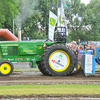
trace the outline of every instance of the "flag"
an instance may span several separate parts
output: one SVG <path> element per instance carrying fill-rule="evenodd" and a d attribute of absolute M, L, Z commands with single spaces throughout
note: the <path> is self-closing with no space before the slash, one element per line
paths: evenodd
<path fill-rule="evenodd" d="M 48 36 L 49 40 L 54 40 L 54 32 L 57 21 L 57 16 L 51 11 L 49 11 L 49 30 L 48 34 L 49 32 Z"/>
<path fill-rule="evenodd" d="M 65 8 L 69 9 L 69 8 L 63 1 L 59 0 L 58 1 L 58 27 L 66 27 L 66 32 L 67 37 L 68 36 L 68 32 L 67 23 L 64 11 Z M 59 30 L 58 28 L 59 33 L 61 30 L 60 28 Z M 65 31 L 65 30 L 63 30 L 61 31 L 64 31 Z"/>
<path fill-rule="evenodd" d="M 63 5 L 64 8 L 70 10 L 70 9 L 65 2 L 62 1 Z"/>
<path fill-rule="evenodd" d="M 57 26 L 60 27 L 62 26 L 60 25 L 64 23 L 61 21 L 61 0 L 58 0 L 58 22 Z"/>
<path fill-rule="evenodd" d="M 64 9 L 65 8 L 69 9 L 69 8 L 62 0 L 61 5 L 61 21 L 63 21 L 63 23 L 66 28 L 66 34 L 68 37 L 68 31 L 66 18 L 65 16 Z"/>
<path fill-rule="evenodd" d="M 53 4 L 52 3 L 50 0 L 50 5 L 49 9 L 50 11 L 55 10 L 57 10 L 57 7 Z"/>
<path fill-rule="evenodd" d="M 63 2 L 61 2 L 61 20 L 64 21 L 65 21 L 65 17 L 64 8 Z"/>

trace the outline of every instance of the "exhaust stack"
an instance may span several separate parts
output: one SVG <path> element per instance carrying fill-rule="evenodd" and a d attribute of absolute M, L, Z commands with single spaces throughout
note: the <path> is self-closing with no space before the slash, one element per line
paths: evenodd
<path fill-rule="evenodd" d="M 18 41 L 21 41 L 21 28 L 19 28 L 18 31 Z"/>

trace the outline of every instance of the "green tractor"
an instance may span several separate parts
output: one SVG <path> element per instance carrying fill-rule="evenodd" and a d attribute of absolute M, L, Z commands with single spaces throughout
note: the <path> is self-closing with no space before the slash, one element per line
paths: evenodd
<path fill-rule="evenodd" d="M 63 36 L 59 36 L 59 33 L 57 33 L 57 40 L 56 37 L 54 42 L 52 42 L 48 41 L 44 42 L 37 40 L 39 41 L 8 41 L 0 42 L 0 75 L 3 76 L 8 76 L 12 74 L 14 68 L 13 63 L 22 62 L 32 62 L 32 66 L 35 67 L 38 65 L 39 70 L 45 75 L 50 76 L 64 76 L 68 75 L 73 71 L 75 62 L 75 56 L 73 52 L 70 48 L 65 45 L 65 35 Z"/>

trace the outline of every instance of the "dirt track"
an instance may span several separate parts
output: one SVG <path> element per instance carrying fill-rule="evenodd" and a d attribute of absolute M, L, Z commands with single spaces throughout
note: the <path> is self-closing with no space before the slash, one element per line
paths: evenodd
<path fill-rule="evenodd" d="M 82 70 L 80 70 L 78 71 L 73 73 L 69 76 L 45 76 L 39 71 L 37 71 L 33 70 L 35 71 L 19 71 L 13 72 L 13 74 L 11 76 L 7 77 L 0 77 L 0 85 L 5 85 L 20 84 L 62 84 L 60 83 L 67 84 L 100 84 L 100 75 L 98 76 L 99 75 L 86 76 L 88 77 L 84 76 L 84 74 Z"/>
<path fill-rule="evenodd" d="M 75 94 L 63 94 L 59 95 L 49 94 L 41 94 L 37 95 L 35 94 L 32 94 L 28 95 L 23 95 L 19 96 L 15 95 L 16 96 L 12 95 L 14 96 L 10 95 L 4 95 L 6 96 L 0 95 L 0 100 L 100 100 L 100 95 L 98 94 L 93 94 L 91 95 L 87 94 L 89 95 L 85 94 L 83 95 L 79 94 L 81 95 Z"/>

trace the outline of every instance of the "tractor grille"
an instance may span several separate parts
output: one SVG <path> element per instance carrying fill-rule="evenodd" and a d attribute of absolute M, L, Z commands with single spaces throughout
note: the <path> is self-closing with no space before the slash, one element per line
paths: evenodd
<path fill-rule="evenodd" d="M 18 47 L 16 46 L 11 47 L 13 46 L 9 46 L 8 49 L 8 55 L 10 56 L 14 56 L 18 54 L 17 51 L 18 53 Z"/>

